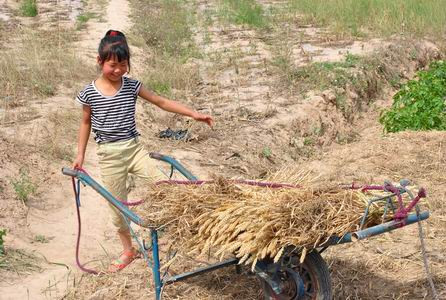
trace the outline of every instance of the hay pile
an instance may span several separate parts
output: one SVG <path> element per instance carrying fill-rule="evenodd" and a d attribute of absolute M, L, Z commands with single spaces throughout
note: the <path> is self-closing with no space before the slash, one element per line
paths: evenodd
<path fill-rule="evenodd" d="M 170 242 L 175 244 L 175 248 L 188 253 L 193 252 L 204 254 L 211 253 L 221 259 L 226 256 L 234 255 L 240 259 L 240 263 L 254 263 L 258 260 L 268 257 L 278 260 L 286 247 L 290 246 L 304 252 L 308 249 L 313 249 L 332 236 L 340 236 L 359 229 L 359 224 L 369 197 L 356 190 L 343 189 L 338 186 L 324 187 L 316 187 L 303 179 L 293 183 L 301 184 L 299 188 L 285 188 L 275 189 L 239 184 L 219 178 L 210 184 L 194 185 L 178 185 L 162 184 L 152 189 L 148 194 L 146 203 L 138 208 L 137 213 L 152 226 L 164 228 Z M 382 206 L 374 205 L 367 221 L 367 227 L 381 222 Z"/>

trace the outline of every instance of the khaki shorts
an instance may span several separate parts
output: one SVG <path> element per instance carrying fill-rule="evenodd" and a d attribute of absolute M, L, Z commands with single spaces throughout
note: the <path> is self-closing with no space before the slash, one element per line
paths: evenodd
<path fill-rule="evenodd" d="M 97 152 L 101 174 L 102 182 L 104 186 L 113 196 L 119 200 L 127 201 L 128 190 L 129 174 L 133 174 L 141 178 L 146 179 L 150 184 L 160 180 L 165 179 L 164 175 L 157 167 L 154 159 L 150 158 L 148 151 L 144 150 L 137 137 L 131 140 L 98 144 Z M 112 214 L 112 222 L 120 232 L 128 230 L 128 226 L 122 214 L 113 205 L 109 203 Z"/>

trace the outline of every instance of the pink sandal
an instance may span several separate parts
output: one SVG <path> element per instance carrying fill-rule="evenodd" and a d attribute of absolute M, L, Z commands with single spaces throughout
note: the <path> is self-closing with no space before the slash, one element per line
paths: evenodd
<path fill-rule="evenodd" d="M 126 267 L 132 262 L 136 259 L 141 257 L 140 252 L 134 248 L 130 249 L 132 250 L 127 250 L 123 251 L 119 258 L 112 261 L 109 267 L 108 272 L 110 273 L 114 273 L 120 271 Z"/>

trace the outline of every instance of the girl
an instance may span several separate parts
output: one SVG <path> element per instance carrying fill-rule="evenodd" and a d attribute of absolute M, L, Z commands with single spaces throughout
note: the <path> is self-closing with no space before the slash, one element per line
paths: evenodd
<path fill-rule="evenodd" d="M 78 94 L 77 99 L 82 105 L 83 113 L 79 131 L 78 148 L 78 153 L 73 164 L 73 168 L 82 168 L 87 144 L 91 129 L 95 135 L 102 181 L 105 188 L 118 199 L 127 200 L 127 190 L 126 183 L 129 172 L 153 182 L 161 178 L 160 173 L 154 165 L 147 152 L 138 140 L 139 133 L 136 128 L 135 119 L 136 98 L 139 96 L 166 111 L 184 115 L 212 126 L 213 120 L 211 116 L 196 112 L 178 103 L 154 94 L 143 86 L 140 81 L 128 78 L 126 74 L 130 69 L 130 51 L 124 34 L 118 31 L 109 30 L 99 43 L 97 62 L 101 70 L 101 75 Z M 123 251 L 119 258 L 111 263 L 108 271 L 115 272 L 124 268 L 136 258 L 137 250 L 133 248 L 129 229 L 121 213 L 114 206 L 110 205 L 113 223 L 116 227 L 123 247 Z"/>

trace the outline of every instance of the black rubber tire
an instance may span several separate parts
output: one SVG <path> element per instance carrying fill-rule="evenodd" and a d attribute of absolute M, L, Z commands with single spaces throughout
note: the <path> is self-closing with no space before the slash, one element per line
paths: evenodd
<path fill-rule="evenodd" d="M 301 300 L 332 300 L 332 292 L 330 272 L 326 263 L 320 254 L 315 250 L 306 255 L 305 261 L 301 265 L 299 262 L 299 257 L 295 256 L 289 257 L 289 263 L 286 267 L 294 270 L 299 274 L 305 286 L 305 296 Z M 296 300 L 293 299 L 275 295 L 268 283 L 262 280 L 262 286 L 264 293 L 264 300 Z"/>

